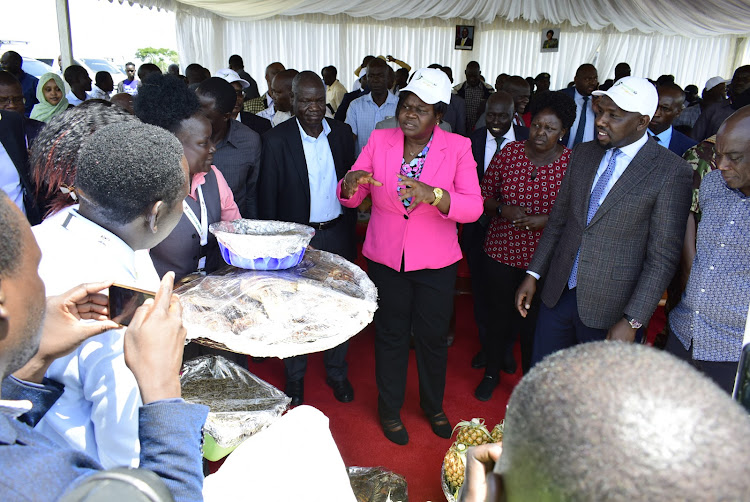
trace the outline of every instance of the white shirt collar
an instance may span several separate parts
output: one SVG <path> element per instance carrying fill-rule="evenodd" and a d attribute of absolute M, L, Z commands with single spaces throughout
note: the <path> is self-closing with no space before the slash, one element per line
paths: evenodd
<path fill-rule="evenodd" d="M 316 137 L 309 136 L 304 130 L 299 122 L 298 118 L 294 118 L 297 124 L 303 141 L 314 142 L 321 137 L 320 136 Z M 331 131 L 330 125 L 328 123 L 324 118 L 322 122 L 323 129 L 322 134 L 327 137 Z"/>
<path fill-rule="evenodd" d="M 126 243 L 116 235 L 84 217 L 80 215 L 76 209 L 72 208 L 66 208 L 67 214 L 59 220 L 61 226 L 67 230 L 75 233 L 77 238 L 82 245 L 85 241 L 89 245 L 98 245 L 107 248 L 107 259 L 115 263 L 119 263 L 130 272 L 136 280 L 138 277 L 136 263 L 136 255 L 134 250 Z"/>
<path fill-rule="evenodd" d="M 619 148 L 622 154 L 632 160 L 635 156 L 646 143 L 650 137 L 645 133 L 641 138 L 630 144 Z"/>

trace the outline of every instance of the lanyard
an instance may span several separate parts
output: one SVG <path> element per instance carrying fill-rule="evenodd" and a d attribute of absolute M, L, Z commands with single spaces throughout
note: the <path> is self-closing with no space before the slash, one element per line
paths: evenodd
<path fill-rule="evenodd" d="M 207 210 L 201 186 L 199 185 L 197 189 L 198 198 L 200 203 L 201 211 L 201 219 L 199 221 L 195 213 L 185 200 L 183 200 L 183 211 L 200 235 L 200 245 L 203 247 L 207 245 L 208 239 L 208 225 Z M 199 271 L 203 270 L 205 267 L 206 257 L 204 254 L 199 261 L 198 267 Z M 203 249 L 201 251 L 203 254 Z"/>

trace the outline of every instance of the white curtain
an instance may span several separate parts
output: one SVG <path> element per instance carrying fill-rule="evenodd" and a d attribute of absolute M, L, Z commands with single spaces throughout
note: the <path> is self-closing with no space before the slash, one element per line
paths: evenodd
<path fill-rule="evenodd" d="M 365 55 L 391 55 L 408 63 L 415 69 L 435 63 L 451 66 L 456 82 L 462 81 L 465 65 L 472 60 L 478 61 L 488 82 L 492 84 L 499 73 L 517 74 L 527 77 L 545 71 L 551 74 L 552 88 L 562 88 L 573 79 L 576 68 L 583 63 L 596 63 L 601 81 L 613 77 L 614 66 L 621 61 L 629 62 L 634 75 L 655 78 L 662 74 L 674 74 L 679 85 L 695 84 L 700 88 L 711 76 L 731 77 L 734 61 L 743 57 L 736 54 L 742 46 L 737 38 L 729 35 L 703 38 L 646 34 L 636 31 L 622 33 L 613 29 L 596 30 L 564 23 L 553 26 L 561 28 L 559 53 L 540 53 L 542 32 L 554 25 L 500 20 L 490 23 L 479 23 L 461 19 L 401 19 L 379 20 L 338 15 L 311 14 L 293 17 L 278 16 L 260 21 L 232 21 L 196 9 L 176 11 L 177 36 L 181 67 L 196 62 L 214 71 L 227 66 L 229 56 L 236 53 L 244 57 L 245 69 L 257 80 L 261 93 L 267 88 L 263 77 L 266 65 L 278 60 L 288 68 L 309 69 L 319 73 L 322 67 L 332 64 L 338 68 L 340 81 L 349 89 L 355 78 L 353 72 Z M 459 24 L 475 25 L 474 49 L 470 51 L 454 51 L 455 27 Z"/>

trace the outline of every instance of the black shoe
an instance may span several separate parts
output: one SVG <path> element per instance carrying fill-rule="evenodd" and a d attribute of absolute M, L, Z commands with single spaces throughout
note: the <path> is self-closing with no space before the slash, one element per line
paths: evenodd
<path fill-rule="evenodd" d="M 399 445 L 405 445 L 408 443 L 409 439 L 408 433 L 400 419 L 401 418 L 389 419 L 383 419 L 381 416 L 380 421 L 383 432 L 386 438 L 392 442 Z"/>
<path fill-rule="evenodd" d="M 513 355 L 512 351 L 506 354 L 503 359 L 502 367 L 501 368 L 503 372 L 510 374 L 514 374 L 517 370 L 517 364 Z"/>
<path fill-rule="evenodd" d="M 304 399 L 304 379 L 303 378 L 293 381 L 287 381 L 285 389 L 285 393 L 292 399 L 291 406 L 298 406 L 302 404 Z"/>
<path fill-rule="evenodd" d="M 428 415 L 428 419 L 430 423 L 432 429 L 434 433 L 438 436 L 442 438 L 449 439 L 452 434 L 452 428 L 444 412 L 440 411 L 438 414 L 432 415 Z"/>
<path fill-rule="evenodd" d="M 500 380 L 499 376 L 491 376 L 485 375 L 481 382 L 477 387 L 474 394 L 477 399 L 481 401 L 489 401 L 491 398 L 494 390 L 498 385 Z"/>
<path fill-rule="evenodd" d="M 471 364 L 471 368 L 478 369 L 486 367 L 487 362 L 486 353 L 482 348 L 472 359 Z"/>
<path fill-rule="evenodd" d="M 334 396 L 339 402 L 346 403 L 353 401 L 354 397 L 354 391 L 348 379 L 340 380 L 335 380 L 327 376 L 326 384 L 333 389 Z"/>

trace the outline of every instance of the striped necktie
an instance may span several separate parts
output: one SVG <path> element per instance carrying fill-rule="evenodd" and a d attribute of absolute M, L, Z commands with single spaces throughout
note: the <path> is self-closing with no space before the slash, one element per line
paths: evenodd
<path fill-rule="evenodd" d="M 608 183 L 611 179 L 615 169 L 616 163 L 616 159 L 622 151 L 616 147 L 612 152 L 609 162 L 605 170 L 597 181 L 591 193 L 588 207 L 586 223 L 588 225 L 600 206 L 600 200 Z M 577 284 L 577 276 L 580 253 L 579 247 L 568 281 L 569 290 L 575 288 Z"/>

